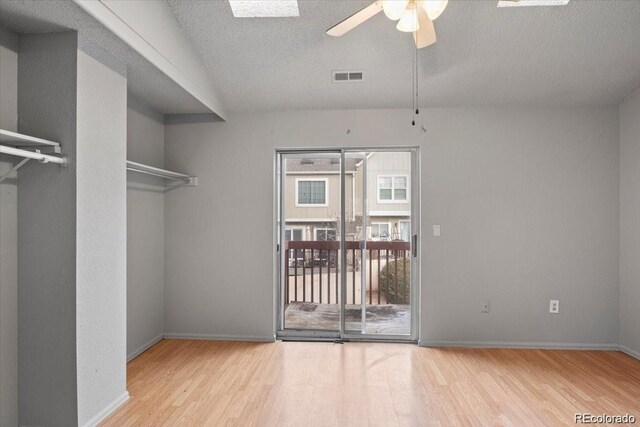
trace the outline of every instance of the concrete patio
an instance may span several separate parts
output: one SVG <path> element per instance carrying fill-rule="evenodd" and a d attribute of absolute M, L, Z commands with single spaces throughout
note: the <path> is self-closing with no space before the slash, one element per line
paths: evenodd
<path fill-rule="evenodd" d="M 285 329 L 340 330 L 340 306 L 336 304 L 322 304 L 306 302 L 292 302 L 285 309 Z M 366 305 L 366 334 L 405 335 L 410 334 L 411 314 L 410 305 Z M 345 327 L 346 331 L 361 331 L 361 305 L 346 305 L 345 310 L 346 322 Z"/>

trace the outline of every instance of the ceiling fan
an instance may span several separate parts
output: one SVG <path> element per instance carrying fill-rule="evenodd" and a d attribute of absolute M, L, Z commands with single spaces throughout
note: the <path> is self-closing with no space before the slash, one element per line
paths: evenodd
<path fill-rule="evenodd" d="M 396 28 L 400 31 L 413 33 L 415 44 L 418 49 L 428 46 L 436 42 L 436 36 L 433 21 L 440 16 L 448 4 L 448 0 L 377 0 L 372 4 L 348 17 L 328 30 L 327 34 L 332 36 L 339 37 L 383 11 L 388 18 L 394 21 L 398 21 Z M 498 7 L 521 6 L 566 6 L 570 0 L 498 0 Z"/>
<path fill-rule="evenodd" d="M 398 21 L 396 28 L 400 31 L 413 33 L 415 44 L 418 49 L 428 46 L 436 42 L 436 36 L 433 21 L 439 17 L 447 6 L 448 0 L 378 0 L 369 6 L 359 11 L 327 30 L 327 34 L 336 37 L 341 36 L 379 13 L 383 11 L 388 18 L 394 21 Z"/>

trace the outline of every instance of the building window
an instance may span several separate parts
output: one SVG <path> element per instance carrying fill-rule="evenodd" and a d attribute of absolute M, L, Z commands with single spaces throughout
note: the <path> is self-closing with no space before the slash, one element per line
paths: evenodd
<path fill-rule="evenodd" d="M 294 227 L 287 227 L 285 230 L 285 241 L 300 241 L 304 240 L 304 228 Z M 301 250 L 297 250 L 289 249 L 289 266 L 294 268 L 296 256 L 297 257 L 299 265 L 304 261 L 303 253 L 305 252 Z"/>
<path fill-rule="evenodd" d="M 390 240 L 390 223 L 371 223 L 370 227 L 367 227 L 368 237 L 372 240 Z"/>
<path fill-rule="evenodd" d="M 407 202 L 408 192 L 408 177 L 405 175 L 379 175 L 377 180 L 378 194 L 378 202 L 382 203 Z"/>
<path fill-rule="evenodd" d="M 410 241 L 411 226 L 411 222 L 409 221 L 399 221 L 399 239 L 403 241 L 408 242 Z"/>
<path fill-rule="evenodd" d="M 337 237 L 336 229 L 326 228 L 319 228 L 315 229 L 315 240 L 318 241 L 335 241 Z"/>
<path fill-rule="evenodd" d="M 296 179 L 296 206 L 327 206 L 328 194 L 328 183 L 327 179 Z"/>
<path fill-rule="evenodd" d="M 303 240 L 303 228 L 287 228 L 285 231 L 285 241 L 299 241 Z"/>

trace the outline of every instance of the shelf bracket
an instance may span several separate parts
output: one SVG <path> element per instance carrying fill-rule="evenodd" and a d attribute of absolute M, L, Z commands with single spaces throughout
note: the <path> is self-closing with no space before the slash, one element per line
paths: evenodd
<path fill-rule="evenodd" d="M 30 160 L 32 160 L 29 158 L 25 158 L 17 164 L 9 171 L 5 174 L 0 177 L 0 184 L 14 172 L 16 171 Z"/>

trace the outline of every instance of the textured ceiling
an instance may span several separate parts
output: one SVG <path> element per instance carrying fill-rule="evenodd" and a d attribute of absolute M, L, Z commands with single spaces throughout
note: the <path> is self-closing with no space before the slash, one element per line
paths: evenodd
<path fill-rule="evenodd" d="M 554 106 L 616 104 L 640 84 L 640 1 L 573 0 L 566 7 L 496 8 L 497 1 L 452 1 L 435 24 L 439 43 L 419 51 L 420 105 L 425 106 L 509 105 Z M 202 58 L 229 111 L 252 111 L 300 109 L 394 108 L 411 106 L 413 47 L 411 35 L 398 32 L 393 23 L 380 14 L 341 38 L 333 38 L 325 34 L 326 29 L 371 3 L 367 1 L 299 1 L 300 18 L 233 18 L 228 1 L 203 1 L 167 0 L 188 38 Z M 331 70 L 364 69 L 366 82 L 350 84 L 331 84 Z"/>
<path fill-rule="evenodd" d="M 40 33 L 73 30 L 79 31 L 82 43 L 87 42 L 97 44 L 127 65 L 128 81 L 128 90 L 132 95 L 159 112 L 164 113 L 210 113 L 209 109 L 123 42 L 72 2 L 51 0 L 47 1 L 32 1 L 0 0 L 0 24 L 18 33 Z"/>

